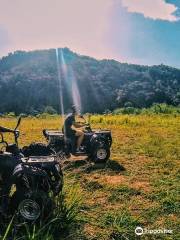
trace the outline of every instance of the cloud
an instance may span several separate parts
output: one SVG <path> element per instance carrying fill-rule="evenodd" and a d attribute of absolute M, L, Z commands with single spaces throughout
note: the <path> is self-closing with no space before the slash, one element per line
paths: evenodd
<path fill-rule="evenodd" d="M 89 0 L 91 1 L 78 0 L 74 1 L 70 0 L 31 0 L 27 1 L 21 0 L 0 0 L 0 23 L 7 31 L 11 41 L 11 46 L 8 46 L 7 51 L 13 51 L 18 49 L 23 50 L 41 49 L 46 48 L 64 47 L 66 46 L 77 52 L 88 55 L 92 55 L 98 57 L 98 58 L 105 57 L 105 52 L 107 48 L 105 41 L 106 32 L 108 31 L 109 23 L 109 7 L 112 1 L 106 0 Z"/>
<path fill-rule="evenodd" d="M 178 9 L 175 5 L 170 3 L 166 3 L 165 0 L 122 0 L 122 5 L 127 8 L 127 11 L 131 13 L 139 13 L 144 15 L 144 17 L 149 18 L 156 20 L 166 20 L 171 22 L 178 21 L 179 19 L 177 16 L 173 15 L 176 11 Z"/>
<path fill-rule="evenodd" d="M 10 42 L 8 34 L 9 33 L 5 30 L 7 29 L 4 29 L 0 24 L 0 53 L 3 54 L 6 52 L 6 48 L 9 46 Z"/>

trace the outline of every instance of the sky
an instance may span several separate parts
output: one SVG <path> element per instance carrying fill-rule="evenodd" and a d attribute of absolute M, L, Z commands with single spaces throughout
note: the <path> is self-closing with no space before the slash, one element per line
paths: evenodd
<path fill-rule="evenodd" d="M 56 48 L 59 47 L 67 47 L 79 54 L 86 55 L 100 59 L 113 59 L 124 62 L 147 65 L 164 64 L 180 68 L 180 0 L 0 0 L 0 57 L 4 56 L 11 52 L 18 50 L 30 50 Z"/>

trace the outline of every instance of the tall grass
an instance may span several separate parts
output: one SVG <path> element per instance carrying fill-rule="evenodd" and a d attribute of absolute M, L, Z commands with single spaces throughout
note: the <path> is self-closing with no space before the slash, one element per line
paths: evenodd
<path fill-rule="evenodd" d="M 17 225 L 16 222 L 16 217 L 14 216 L 6 227 L 6 228 L 0 237 L 0 240 L 7 240 L 11 239 L 16 240 L 51 240 L 58 239 L 62 239 L 66 239 L 72 226 L 76 222 L 79 210 L 80 205 L 82 200 L 78 185 L 74 186 L 68 187 L 66 191 L 61 192 L 57 198 L 55 199 L 57 207 L 56 207 L 52 216 L 47 222 L 42 221 L 35 224 L 26 223 Z"/>

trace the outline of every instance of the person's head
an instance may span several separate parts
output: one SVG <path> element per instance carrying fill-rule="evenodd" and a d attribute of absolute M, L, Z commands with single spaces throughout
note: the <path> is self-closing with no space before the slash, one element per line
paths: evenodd
<path fill-rule="evenodd" d="M 79 110 L 77 106 L 76 105 L 72 105 L 71 108 L 73 115 L 79 115 Z"/>

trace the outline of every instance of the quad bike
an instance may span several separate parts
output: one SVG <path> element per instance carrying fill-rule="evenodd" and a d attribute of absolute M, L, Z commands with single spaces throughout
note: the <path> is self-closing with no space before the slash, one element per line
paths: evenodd
<path fill-rule="evenodd" d="M 100 162 L 105 162 L 109 159 L 110 155 L 110 149 L 112 142 L 111 131 L 109 130 L 92 130 L 89 121 L 87 124 L 85 119 L 82 117 L 80 117 L 84 119 L 84 138 L 83 142 L 81 146 L 82 151 L 80 152 L 76 152 L 76 145 L 77 137 L 71 138 L 73 139 L 67 138 L 66 139 L 64 135 L 61 131 L 53 130 L 43 130 L 43 133 L 45 137 L 48 142 L 48 146 L 53 149 L 54 149 L 56 153 L 63 154 L 67 157 L 69 157 L 71 153 L 72 154 L 77 156 L 86 155 L 93 161 L 97 163 Z"/>
<path fill-rule="evenodd" d="M 1 138 L 0 143 L 2 147 L 0 151 L 0 222 L 4 221 L 14 215 L 22 222 L 33 222 L 48 218 L 53 211 L 55 204 L 52 195 L 56 196 L 62 189 L 63 183 L 63 177 L 60 165 L 59 164 L 57 156 L 52 149 L 46 147 L 43 155 L 39 154 L 32 156 L 31 151 L 34 145 L 32 144 L 22 149 L 19 148 L 18 143 L 19 131 L 17 129 L 21 121 L 20 117 L 15 129 L 9 129 L 4 127 L 0 127 L 0 134 Z M 14 143 L 10 144 L 4 140 L 4 133 L 10 133 L 14 135 Z M 37 143 L 36 145 L 36 153 L 37 151 Z M 42 145 L 40 149 L 44 149 Z"/>

